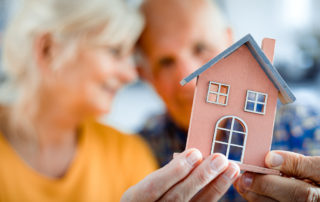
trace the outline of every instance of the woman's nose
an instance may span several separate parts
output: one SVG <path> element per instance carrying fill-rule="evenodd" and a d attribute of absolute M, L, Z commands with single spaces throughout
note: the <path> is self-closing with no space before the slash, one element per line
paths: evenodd
<path fill-rule="evenodd" d="M 131 57 L 126 60 L 121 65 L 118 69 L 118 72 L 117 72 L 119 80 L 123 83 L 123 84 L 132 82 L 138 79 L 138 74 L 135 68 L 134 67 L 134 62 L 132 58 Z"/>

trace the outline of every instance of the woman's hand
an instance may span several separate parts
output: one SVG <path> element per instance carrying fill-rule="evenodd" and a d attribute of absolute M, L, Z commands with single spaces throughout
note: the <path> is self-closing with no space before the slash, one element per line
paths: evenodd
<path fill-rule="evenodd" d="M 320 189 L 319 185 L 320 179 L 320 157 L 308 157 L 296 153 L 281 151 L 273 151 L 268 153 L 266 160 L 266 165 L 270 168 L 280 170 L 284 176 L 268 175 L 264 175 L 249 173 L 243 174 L 235 183 L 235 187 L 242 196 L 249 201 L 281 201 L 285 202 L 306 201 L 320 201 Z"/>
<path fill-rule="evenodd" d="M 145 202 L 158 201 L 168 201 L 183 202 L 192 200 L 197 201 L 217 201 L 227 190 L 240 173 L 238 165 L 227 160 L 226 157 L 220 154 L 214 154 L 202 160 L 202 154 L 196 149 L 189 149 L 182 153 L 175 156 L 175 158 L 168 164 L 162 168 L 152 173 L 136 185 L 128 189 L 124 194 L 121 200 L 122 202 L 133 201 Z"/>

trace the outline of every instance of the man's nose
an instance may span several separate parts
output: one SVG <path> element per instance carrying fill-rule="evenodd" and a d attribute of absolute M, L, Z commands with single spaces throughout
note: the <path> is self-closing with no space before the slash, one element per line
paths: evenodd
<path fill-rule="evenodd" d="M 191 74 L 192 73 L 200 67 L 200 65 L 198 61 L 189 58 L 185 58 L 183 59 L 179 59 L 181 60 L 177 61 L 177 73 L 179 80 L 180 81 Z M 191 81 L 194 82 L 196 81 Z"/>

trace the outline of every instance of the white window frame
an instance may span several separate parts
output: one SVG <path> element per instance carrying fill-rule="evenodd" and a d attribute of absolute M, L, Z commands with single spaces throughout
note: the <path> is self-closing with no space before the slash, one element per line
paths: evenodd
<path fill-rule="evenodd" d="M 265 115 L 266 111 L 267 104 L 268 94 L 260 92 L 249 90 L 247 90 L 246 100 L 245 102 L 244 111 L 254 113 Z M 255 101 L 249 100 L 248 101 L 249 93 L 254 93 L 256 94 L 255 99 Z M 263 112 L 261 112 L 257 111 L 257 104 L 262 104 L 264 105 Z M 254 103 L 254 110 L 248 110 L 247 107 L 248 102 Z M 260 95 L 264 95 L 265 97 L 265 102 L 262 102 L 258 101 L 258 96 Z"/>
<path fill-rule="evenodd" d="M 236 116 L 225 116 L 221 118 L 220 118 L 216 124 L 215 129 L 215 131 L 212 143 L 211 154 L 215 153 L 214 152 L 215 143 L 217 143 L 227 145 L 227 149 L 226 156 L 228 159 L 229 157 L 230 146 L 233 146 L 242 148 L 241 160 L 240 163 L 243 163 L 243 161 L 246 145 L 247 138 L 248 132 L 248 128 L 245 122 L 240 118 Z M 221 130 L 227 131 L 230 133 L 229 136 L 228 143 L 220 141 L 217 141 L 216 138 L 218 129 Z M 244 140 L 243 145 L 232 144 L 231 142 L 233 133 L 233 130 L 236 134 L 237 133 L 244 134 Z M 234 131 L 233 129 L 235 119 L 237 119 L 243 124 L 245 131 L 246 132 L 237 131 L 237 130 Z M 232 121 L 230 129 L 224 128 L 219 127 L 220 122 L 225 119 L 227 119 L 228 118 L 232 118 Z M 232 160 L 231 161 L 239 162 L 240 161 Z"/>
<path fill-rule="evenodd" d="M 216 82 L 210 81 L 209 84 L 207 95 L 206 101 L 209 103 L 211 103 L 219 105 L 226 106 L 228 104 L 228 100 L 230 89 L 230 85 L 226 84 L 224 84 Z M 218 85 L 218 90 L 217 92 L 211 91 L 210 92 L 210 88 L 211 84 L 215 84 Z M 220 95 L 226 96 L 226 103 L 224 104 L 219 103 L 219 99 Z M 209 95 L 211 94 L 215 94 L 217 97 L 216 102 L 210 101 L 209 99 Z M 226 86 L 228 87 L 227 94 L 223 93 L 220 92 L 221 88 L 221 86 Z"/>

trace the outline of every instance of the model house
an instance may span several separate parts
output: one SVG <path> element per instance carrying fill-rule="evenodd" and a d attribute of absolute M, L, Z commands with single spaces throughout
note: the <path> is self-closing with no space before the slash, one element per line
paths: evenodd
<path fill-rule="evenodd" d="M 264 173 L 278 173 L 276 171 L 265 168 L 264 160 L 267 153 L 270 149 L 272 139 L 276 108 L 278 97 L 283 104 L 287 104 L 294 101 L 295 97 L 285 82 L 272 64 L 274 52 L 275 39 L 264 39 L 262 43 L 262 48 L 259 47 L 250 34 L 248 34 L 230 47 L 181 81 L 181 85 L 185 85 L 193 79 L 197 79 L 196 89 L 194 95 L 193 106 L 188 134 L 187 148 L 198 148 L 205 157 L 213 153 L 223 153 L 229 159 L 238 162 L 242 170 Z"/>

